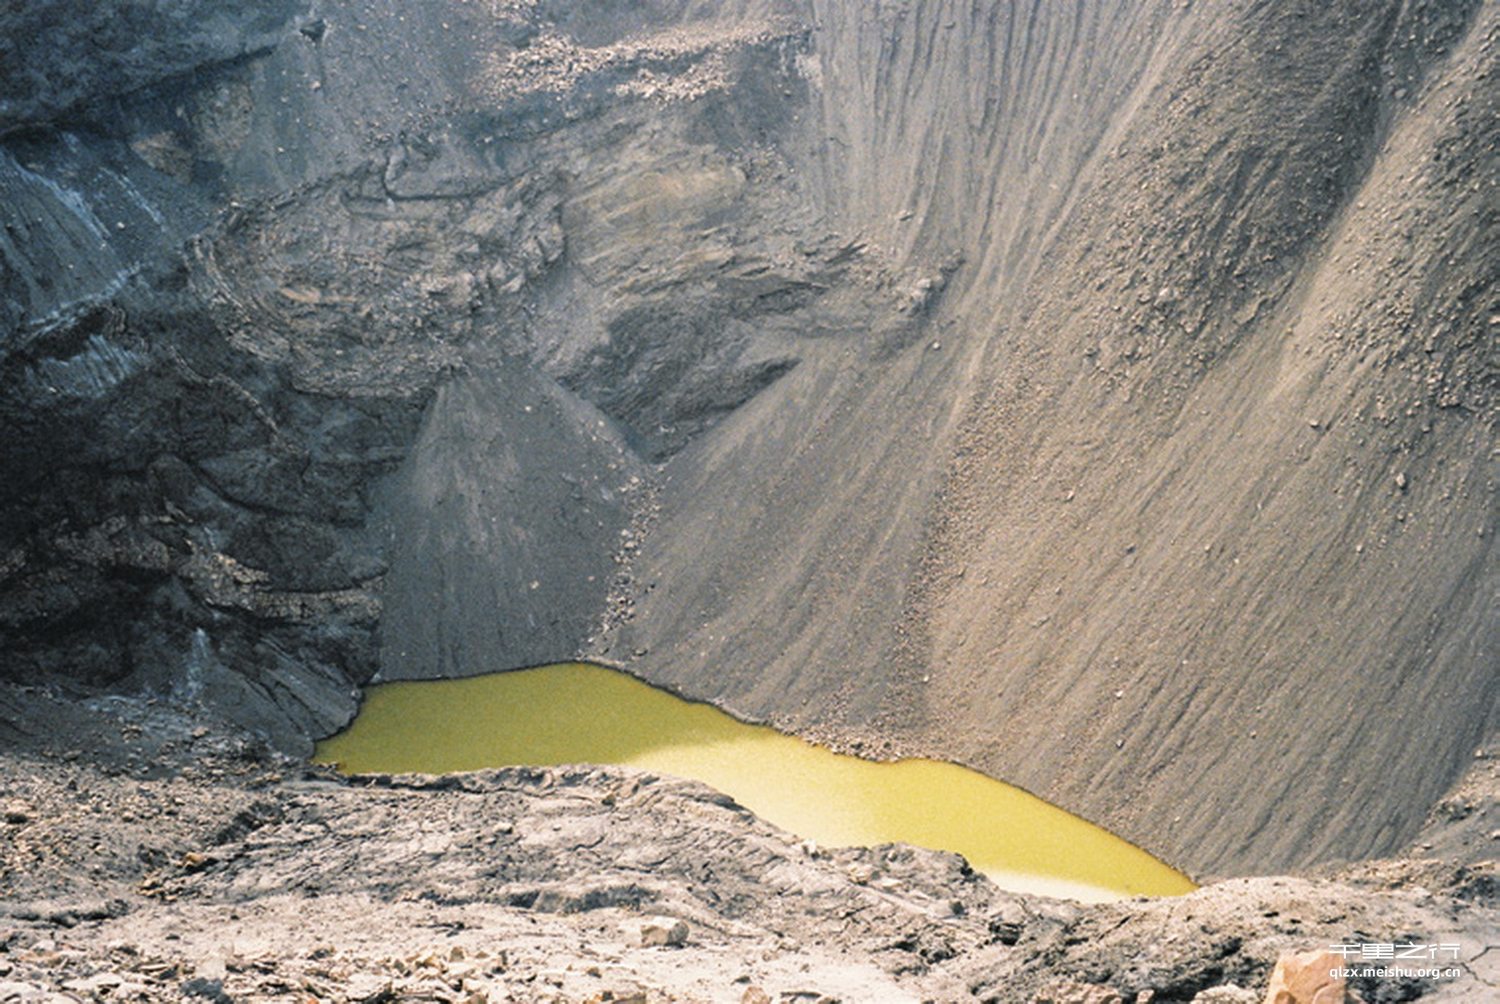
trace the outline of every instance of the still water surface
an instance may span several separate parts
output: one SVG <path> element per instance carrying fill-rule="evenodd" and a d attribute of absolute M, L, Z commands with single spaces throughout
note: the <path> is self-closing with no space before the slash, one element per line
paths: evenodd
<path fill-rule="evenodd" d="M 348 772 L 454 772 L 509 765 L 615 764 L 701 780 L 783 829 L 828 847 L 901 842 L 961 853 L 1005 889 L 1098 901 L 1133 895 L 1176 895 L 1196 888 L 1187 877 L 1142 850 L 1096 826 L 1019 789 L 958 765 L 921 759 L 879 763 L 833 752 L 766 727 L 746 724 L 709 705 L 686 701 L 622 672 L 586 664 L 563 664 L 456 680 L 399 682 L 371 687 L 359 716 L 348 730 L 318 745 L 317 758 Z"/>

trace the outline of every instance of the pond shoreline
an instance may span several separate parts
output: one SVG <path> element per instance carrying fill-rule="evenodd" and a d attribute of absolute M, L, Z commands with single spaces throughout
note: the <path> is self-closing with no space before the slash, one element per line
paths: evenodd
<path fill-rule="evenodd" d="M 624 769 L 520 768 L 446 776 L 370 776 L 354 780 L 272 751 L 196 709 L 163 699 L 55 697 L 34 689 L 0 687 L 0 785 L 8 821 L 0 824 L 0 960 L 10 967 L 1 981 L 84 999 L 87 981 L 115 987 L 110 1000 L 192 1001 L 215 989 L 236 999 L 291 1000 L 297 994 L 361 1000 L 388 987 L 393 996 L 483 994 L 489 1001 L 625 999 L 732 1002 L 807 992 L 845 1001 L 1028 1001 L 1059 989 L 1184 1001 L 1214 987 L 1262 988 L 1279 953 L 1336 944 L 1354 933 L 1387 942 L 1410 933 L 1477 946 L 1496 943 L 1495 866 L 1419 858 L 1368 862 L 1337 875 L 1235 879 L 1180 897 L 1090 905 L 1004 893 L 951 855 L 904 847 L 846 850 L 811 849 L 703 786 Z M 686 925 L 686 948 L 642 944 L 642 924 L 660 916 Z M 1468 974 L 1436 999 L 1483 991 Z M 1484 980 L 1500 976 L 1470 952 L 1464 957 Z"/>
<path fill-rule="evenodd" d="M 630 674 L 594 664 L 562 663 L 461 679 L 391 682 L 367 689 L 361 713 L 345 731 L 320 743 L 314 759 L 355 775 L 369 772 L 442 774 L 514 766 L 554 767 L 582 764 L 629 767 L 701 781 L 725 793 L 772 824 L 824 846 L 850 847 L 899 842 L 965 854 L 973 866 L 1007 889 L 1100 902 L 1138 894 L 1172 895 L 1196 888 L 1187 876 L 1106 830 L 1003 782 L 953 764 L 917 758 L 878 763 L 835 752 L 772 728 L 744 723 L 708 703 L 684 700 Z"/>

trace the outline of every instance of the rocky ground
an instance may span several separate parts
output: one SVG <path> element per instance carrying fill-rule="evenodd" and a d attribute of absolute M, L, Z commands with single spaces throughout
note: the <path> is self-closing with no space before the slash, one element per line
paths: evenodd
<path fill-rule="evenodd" d="M 1354 986 L 1366 1001 L 1494 999 L 1500 975 L 1500 911 L 1494 862 L 1413 858 L 1363 864 L 1333 876 L 1231 879 L 1182 898 L 1087 905 L 1005 894 L 952 855 L 893 846 L 864 850 L 822 849 L 800 842 L 699 784 L 615 769 L 509 769 L 443 777 L 343 777 L 276 753 L 198 710 L 170 702 L 65 696 L 12 687 L 0 694 L 0 1001 L 183 1000 L 228 1001 L 802 1001 L 1220 1001 L 1258 1001 L 1280 953 L 1371 942 L 1458 944 L 1463 975 L 1456 980 L 1367 980 Z M 1470 792 L 1469 818 L 1493 815 L 1493 797 Z"/>

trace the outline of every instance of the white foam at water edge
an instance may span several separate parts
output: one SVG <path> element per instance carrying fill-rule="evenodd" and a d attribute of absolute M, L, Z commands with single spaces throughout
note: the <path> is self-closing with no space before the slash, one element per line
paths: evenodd
<path fill-rule="evenodd" d="M 1087 904 L 1117 902 L 1131 897 L 1127 894 L 1098 886 L 1046 876 L 1010 871 L 985 869 L 975 868 L 1001 888 L 1009 892 L 1059 899 L 1071 899 Z"/>

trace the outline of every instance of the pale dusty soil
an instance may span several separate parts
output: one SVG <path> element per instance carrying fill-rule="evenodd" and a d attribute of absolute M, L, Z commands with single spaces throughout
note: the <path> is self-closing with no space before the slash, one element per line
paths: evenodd
<path fill-rule="evenodd" d="M 440 778 L 375 776 L 348 780 L 277 754 L 205 720 L 200 710 L 109 699 L 84 703 L 11 688 L 0 695 L 0 804 L 0 1000 L 488 1001 L 1032 1001 L 1060 983 L 1086 984 L 1178 1002 L 1217 986 L 1263 987 L 1278 953 L 1353 941 L 1460 943 L 1465 975 L 1440 985 L 1380 980 L 1364 988 L 1367 1000 L 1492 1000 L 1500 972 L 1500 912 L 1494 863 L 1416 858 L 1369 863 L 1335 877 L 1239 878 L 1184 897 L 1086 906 L 1002 893 L 952 855 L 898 847 L 828 851 L 800 843 L 701 785 L 608 768 L 509 769 Z M 681 946 L 642 945 L 640 923 L 660 916 L 686 923 Z"/>

